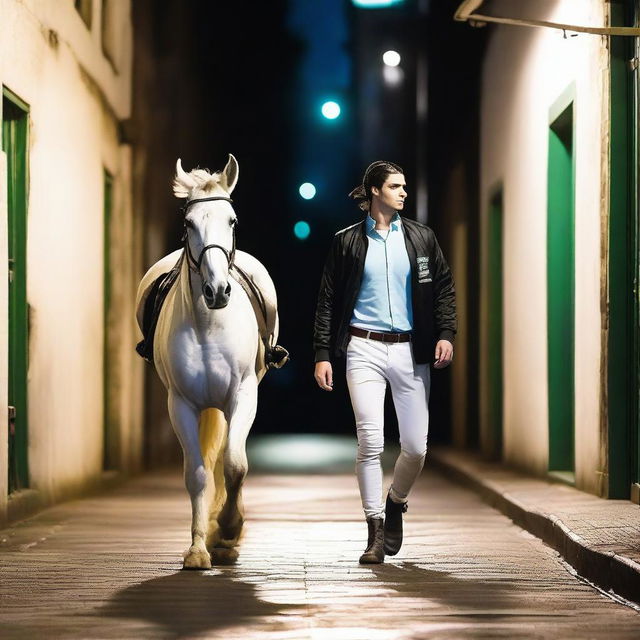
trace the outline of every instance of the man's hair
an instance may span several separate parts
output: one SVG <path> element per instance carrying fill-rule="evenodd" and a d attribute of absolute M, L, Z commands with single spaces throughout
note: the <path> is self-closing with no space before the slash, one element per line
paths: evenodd
<path fill-rule="evenodd" d="M 377 161 L 370 164 L 365 171 L 363 178 L 362 183 L 350 192 L 349 196 L 355 199 L 358 203 L 359 208 L 369 212 L 372 198 L 372 193 L 371 188 L 375 186 L 376 188 L 381 189 L 388 176 L 394 173 L 398 173 L 403 174 L 404 172 L 400 166 L 394 163 L 386 161 Z"/>

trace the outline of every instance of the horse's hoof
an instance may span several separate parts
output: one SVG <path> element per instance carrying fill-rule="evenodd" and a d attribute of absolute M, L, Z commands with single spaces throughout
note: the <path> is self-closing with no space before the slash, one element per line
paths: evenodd
<path fill-rule="evenodd" d="M 226 547 L 235 546 L 242 534 L 244 525 L 244 518 L 238 518 L 232 523 L 225 523 L 224 521 L 220 524 L 219 535 L 219 539 L 216 546 Z"/>
<path fill-rule="evenodd" d="M 196 550 L 189 549 L 184 558 L 183 569 L 187 569 L 204 570 L 211 569 L 212 565 L 211 561 L 211 557 L 208 551 L 199 549 L 194 549 Z"/>
<path fill-rule="evenodd" d="M 215 548 L 216 550 L 223 549 L 230 549 L 237 546 L 238 542 L 239 536 L 238 537 L 228 538 L 222 538 L 217 541 Z"/>
<path fill-rule="evenodd" d="M 237 561 L 239 556 L 239 552 L 234 548 L 216 547 L 213 551 L 212 558 L 213 556 L 213 562 L 218 565 L 228 565 L 233 564 Z"/>

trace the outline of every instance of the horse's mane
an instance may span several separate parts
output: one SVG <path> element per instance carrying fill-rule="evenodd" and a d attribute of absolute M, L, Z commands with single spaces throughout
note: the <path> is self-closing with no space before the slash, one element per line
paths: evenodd
<path fill-rule="evenodd" d="M 224 190 L 220 184 L 222 172 L 216 172 L 212 173 L 207 169 L 196 168 L 187 173 L 185 172 L 183 176 L 176 175 L 173 182 L 173 191 L 175 196 L 179 198 L 193 197 L 195 190 L 201 195 L 209 194 L 217 190 Z"/>

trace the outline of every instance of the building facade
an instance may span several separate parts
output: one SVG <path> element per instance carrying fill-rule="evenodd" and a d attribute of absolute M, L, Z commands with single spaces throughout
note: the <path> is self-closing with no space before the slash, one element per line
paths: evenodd
<path fill-rule="evenodd" d="M 474 245 L 479 253 L 478 285 L 472 286 L 462 257 L 456 278 L 462 310 L 478 309 L 476 325 L 462 322 L 458 368 L 453 374 L 453 389 L 477 388 L 477 433 L 473 435 L 474 409 L 454 395 L 452 441 L 461 446 L 475 445 L 485 455 L 540 476 L 553 478 L 602 497 L 638 499 L 638 407 L 637 180 L 637 38 L 498 24 L 490 27 L 480 76 L 478 233 L 470 234 L 474 214 L 463 215 L 451 224 L 452 250 L 466 256 Z M 551 0 L 543 2 L 490 2 L 486 8 L 492 15 L 590 27 L 637 25 L 637 2 Z M 465 184 L 453 168 L 448 179 L 456 186 L 447 200 L 455 211 Z M 477 369 L 469 365 L 472 354 L 469 345 L 476 345 Z"/>
<path fill-rule="evenodd" d="M 131 348 L 136 339 L 133 302 L 141 267 L 140 240 L 132 209 L 132 149 L 125 139 L 132 99 L 132 25 L 128 0 L 81 0 L 62 2 L 1 0 L 0 5 L 0 80 L 3 89 L 0 169 L 0 305 L 0 471 L 0 522 L 103 485 L 107 480 L 136 470 L 141 462 L 143 366 Z"/>

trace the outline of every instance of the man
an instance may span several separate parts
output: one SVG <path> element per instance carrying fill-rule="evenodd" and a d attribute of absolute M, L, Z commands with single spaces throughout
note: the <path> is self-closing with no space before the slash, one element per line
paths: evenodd
<path fill-rule="evenodd" d="M 406 511 L 408 494 L 423 467 L 426 453 L 431 358 L 436 369 L 451 364 L 456 326 L 455 295 L 452 276 L 432 230 L 424 225 L 400 216 L 407 195 L 403 170 L 393 162 L 377 161 L 367 168 L 361 185 L 349 194 L 367 214 L 364 220 L 336 233 L 324 269 L 318 299 L 314 326 L 315 378 L 322 390 L 331 391 L 333 386 L 332 358 L 346 356 L 346 377 L 356 422 L 358 445 L 356 469 L 360 493 L 368 528 L 368 543 L 359 563 L 381 563 L 386 555 L 398 554 L 403 538 L 402 515 Z M 383 431 L 384 399 L 387 383 L 390 385 L 399 425 L 401 452 L 395 464 L 393 479 L 383 507 L 381 455 L 384 445 Z"/>

